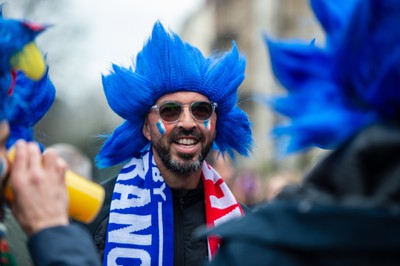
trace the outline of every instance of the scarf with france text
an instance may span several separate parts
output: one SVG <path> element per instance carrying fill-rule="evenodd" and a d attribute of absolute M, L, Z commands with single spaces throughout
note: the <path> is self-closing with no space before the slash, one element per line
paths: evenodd
<path fill-rule="evenodd" d="M 174 229 L 172 199 L 171 191 L 164 181 L 154 160 L 152 151 L 149 144 L 142 152 L 141 158 L 132 158 L 122 169 L 119 174 L 114 188 L 110 210 L 109 222 L 104 257 L 104 265 L 110 266 L 115 265 L 173 265 Z M 204 162 L 202 166 L 202 178 L 204 183 L 206 216 L 206 223 L 208 227 L 213 227 L 233 218 L 243 216 L 243 211 L 224 181 L 213 168 Z M 218 248 L 219 242 L 218 238 L 208 238 L 209 259 L 214 256 Z"/>

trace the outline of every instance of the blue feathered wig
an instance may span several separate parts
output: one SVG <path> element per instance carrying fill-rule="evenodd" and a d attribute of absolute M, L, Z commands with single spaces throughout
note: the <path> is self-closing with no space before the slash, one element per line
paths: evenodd
<path fill-rule="evenodd" d="M 11 131 L 10 137 L 7 143 L 7 147 L 11 147 L 17 139 L 22 138 L 28 141 L 33 140 L 33 127 L 48 110 L 53 102 L 55 97 L 55 89 L 48 77 L 47 72 L 45 67 L 39 80 L 33 81 L 29 78 L 21 71 L 17 71 L 12 63 L 12 57 L 23 50 L 26 45 L 34 41 L 37 35 L 42 32 L 45 28 L 38 24 L 34 24 L 23 21 L 12 19 L 7 19 L 2 16 L 2 7 L 0 4 L 0 103 L 0 121 L 8 121 Z M 31 59 L 29 68 L 25 68 L 25 71 L 37 70 L 38 62 L 44 64 L 44 60 L 42 56 L 36 57 L 33 62 L 30 53 L 24 50 L 23 54 Z"/>
<path fill-rule="evenodd" d="M 137 56 L 136 60 L 135 69 L 113 65 L 111 73 L 102 79 L 106 97 L 111 109 L 125 120 L 106 141 L 97 157 L 97 164 L 101 167 L 111 166 L 126 161 L 139 153 L 148 142 L 142 132 L 145 117 L 152 105 L 163 95 L 181 91 L 190 91 L 202 94 L 218 104 L 218 117 L 216 127 L 216 134 L 215 144 L 222 153 L 226 151 L 232 154 L 234 150 L 243 155 L 247 156 L 252 149 L 252 138 L 250 122 L 247 116 L 237 105 L 237 92 L 239 86 L 245 78 L 245 59 L 240 55 L 234 41 L 232 50 L 223 54 L 215 55 L 205 58 L 198 49 L 182 41 L 177 34 L 166 30 L 160 22 L 156 22 L 153 28 L 152 35 Z"/>
<path fill-rule="evenodd" d="M 272 132 L 278 137 L 289 137 L 289 141 L 285 149 L 286 153 L 298 151 L 314 146 L 325 148 L 335 148 L 363 128 L 375 122 L 384 121 L 399 121 L 400 115 L 400 28 L 394 25 L 400 25 L 400 0 L 310 0 L 313 10 L 326 33 L 326 46 L 319 47 L 313 42 L 279 41 L 266 37 L 273 71 L 279 81 L 287 91 L 287 95 L 273 99 L 269 102 L 275 110 L 291 119 L 291 123 L 278 125 Z"/>
<path fill-rule="evenodd" d="M 6 144 L 7 148 L 11 147 L 18 139 L 23 139 L 27 141 L 34 141 L 34 135 L 33 128 L 37 123 L 46 113 L 50 108 L 55 98 L 55 89 L 46 72 L 42 79 L 38 81 L 33 81 L 25 76 L 24 72 L 18 71 L 17 73 L 16 84 L 12 94 L 9 96 L 7 87 L 0 87 L 0 121 L 8 121 L 10 128 L 10 136 Z"/>
<path fill-rule="evenodd" d="M 11 110 L 8 118 L 8 122 L 10 126 L 10 136 L 7 142 L 7 148 L 12 146 L 18 139 L 23 139 L 27 141 L 34 141 L 34 135 L 33 128 L 48 111 L 54 101 L 56 92 L 53 84 L 48 77 L 48 70 L 41 80 L 37 81 L 33 81 L 25 76 L 23 72 L 18 72 L 15 89 L 12 97 L 11 95 L 13 108 Z"/>

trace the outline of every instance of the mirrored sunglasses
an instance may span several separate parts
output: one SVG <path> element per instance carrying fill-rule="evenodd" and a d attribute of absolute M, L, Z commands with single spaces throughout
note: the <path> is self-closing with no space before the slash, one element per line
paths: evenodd
<path fill-rule="evenodd" d="M 191 114 L 194 120 L 201 121 L 205 121 L 210 119 L 214 112 L 216 107 L 217 107 L 217 103 L 213 102 L 201 101 L 196 101 L 189 104 L 184 104 L 177 102 L 166 102 L 159 105 L 155 105 L 151 107 L 151 110 L 157 110 L 159 115 L 162 120 L 168 123 L 172 123 L 176 122 L 181 118 L 183 111 L 183 106 L 188 106 Z"/>

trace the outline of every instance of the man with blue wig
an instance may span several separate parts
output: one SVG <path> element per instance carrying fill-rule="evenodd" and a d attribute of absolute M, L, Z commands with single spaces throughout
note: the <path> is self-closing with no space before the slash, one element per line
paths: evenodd
<path fill-rule="evenodd" d="M 275 75 L 288 93 L 269 102 L 276 111 L 290 118 L 290 123 L 278 125 L 273 131 L 277 137 L 289 137 L 289 142 L 282 146 L 285 153 L 301 151 L 313 146 L 332 149 L 305 177 L 301 187 L 291 186 L 284 189 L 277 198 L 243 219 L 222 225 L 209 233 L 223 238 L 219 252 L 210 265 L 400 265 L 400 233 L 400 119 L 400 28 L 390 26 L 400 24 L 400 2 L 391 0 L 311 0 L 312 7 L 326 34 L 326 45 L 318 46 L 313 42 L 277 41 L 267 38 L 272 68 Z"/>
<path fill-rule="evenodd" d="M 110 200 L 90 228 L 95 235 L 96 244 L 104 258 L 104 265 L 199 265 L 214 256 L 219 244 L 217 237 L 199 241 L 192 238 L 193 231 L 199 226 L 213 227 L 227 220 L 243 215 L 243 210 L 217 172 L 203 160 L 213 146 L 222 153 L 248 155 L 252 146 L 250 122 L 247 116 L 237 105 L 237 90 L 244 79 L 245 63 L 234 42 L 231 51 L 206 57 L 196 48 L 184 42 L 174 33 L 165 29 L 161 22 L 156 22 L 149 39 L 137 56 L 135 67 L 129 69 L 114 65 L 110 74 L 103 77 L 104 90 L 110 107 L 125 120 L 106 141 L 97 157 L 97 163 L 101 168 L 124 163 L 118 176 L 104 183 Z"/>
<path fill-rule="evenodd" d="M 3 220 L 5 199 L 17 221 L 28 237 L 28 246 L 34 265 L 98 265 L 99 263 L 93 243 L 85 230 L 77 225 L 70 225 L 68 215 L 68 197 L 64 175 L 67 167 L 66 163 L 58 157 L 54 151 L 49 151 L 42 154 L 40 146 L 34 142 L 25 142 L 34 140 L 32 128 L 51 106 L 55 96 L 55 89 L 47 75 L 47 67 L 42 56 L 34 42 L 35 37 L 46 28 L 42 26 L 24 21 L 3 18 L 0 5 L 0 157 L 0 187 L 1 191 L 0 202 L 1 221 Z M 10 252 L 6 240 L 6 230 L 1 222 L 0 233 L 0 265 L 16 265 L 16 260 Z M 11 161 L 7 154 L 10 146 L 15 146 L 15 158 Z M 5 197 L 4 186 L 11 186 L 13 197 Z"/>

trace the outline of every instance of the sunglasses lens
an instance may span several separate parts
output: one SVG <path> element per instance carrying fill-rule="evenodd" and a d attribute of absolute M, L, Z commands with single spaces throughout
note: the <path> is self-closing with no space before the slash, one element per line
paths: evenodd
<path fill-rule="evenodd" d="M 171 102 L 163 104 L 159 107 L 159 113 L 161 118 L 165 121 L 169 122 L 173 122 L 178 120 L 180 116 L 182 111 L 182 107 L 178 104 L 176 103 Z"/>
<path fill-rule="evenodd" d="M 191 112 L 195 119 L 200 120 L 202 121 L 207 120 L 212 116 L 213 112 L 213 107 L 211 103 L 207 102 L 194 102 L 191 106 Z"/>

